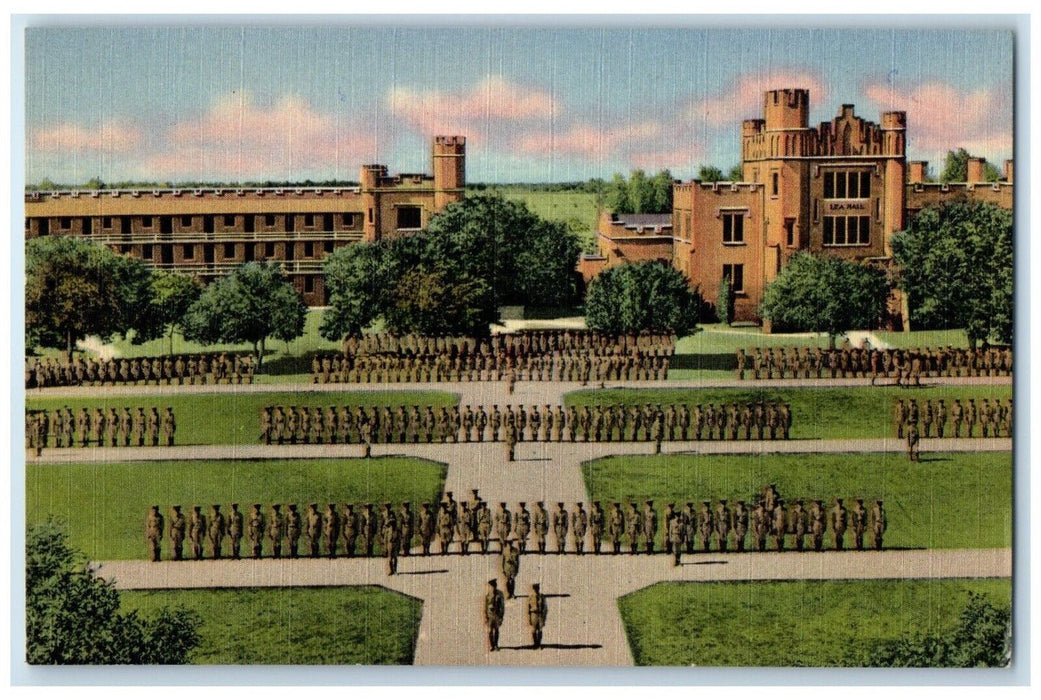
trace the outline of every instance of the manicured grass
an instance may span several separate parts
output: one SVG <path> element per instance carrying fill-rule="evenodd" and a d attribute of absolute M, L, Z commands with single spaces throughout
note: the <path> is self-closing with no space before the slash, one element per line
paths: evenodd
<path fill-rule="evenodd" d="M 171 505 L 181 504 L 186 515 L 192 505 L 201 505 L 207 515 L 212 504 L 222 504 L 225 511 L 236 501 L 245 514 L 252 503 L 271 504 L 299 503 L 302 513 L 311 502 L 326 504 L 438 501 L 442 491 L 446 470 L 445 464 L 414 458 L 377 458 L 369 459 L 313 460 L 195 461 L 73 465 L 26 465 L 26 515 L 29 525 L 54 517 L 66 523 L 71 543 L 92 559 L 139 559 L 148 556 L 142 528 L 150 505 L 159 505 L 165 518 Z M 164 557 L 169 543 L 163 542 Z"/>
<path fill-rule="evenodd" d="M 67 406 L 77 412 L 82 405 L 89 408 L 171 406 L 177 422 L 175 438 L 177 445 L 240 444 L 258 443 L 261 408 L 268 406 L 383 406 L 414 405 L 451 406 L 457 403 L 457 396 L 443 392 L 391 391 L 368 392 L 300 392 L 292 393 L 148 395 L 134 396 L 100 395 L 95 398 L 67 398 L 27 399 L 27 409 L 51 409 Z"/>
<path fill-rule="evenodd" d="M 597 228 L 598 208 L 595 194 L 583 192 L 536 192 L 520 189 L 498 188 L 506 199 L 524 202 L 531 211 L 546 220 L 562 222 L 578 235 L 585 251 L 591 252 L 595 250 L 595 233 Z"/>
<path fill-rule="evenodd" d="M 864 654 L 878 641 L 896 639 L 912 633 L 938 633 L 952 629 L 971 592 L 986 594 L 996 605 L 1011 605 L 1011 581 L 1007 579 L 955 579 L 945 580 L 819 581 L 706 583 L 660 583 L 619 599 L 619 606 L 636 665 L 660 665 L 813 667 L 863 665 Z"/>
<path fill-rule="evenodd" d="M 1009 452 L 990 453 L 929 453 L 919 463 L 911 463 L 901 454 L 869 453 L 848 454 L 700 455 L 624 456 L 603 458 L 583 464 L 583 474 L 590 499 L 606 503 L 653 500 L 660 512 L 668 502 L 678 504 L 724 499 L 732 504 L 739 498 L 750 504 L 766 484 L 774 483 L 782 497 L 790 504 L 796 499 L 805 499 L 807 509 L 812 499 L 821 498 L 829 509 L 835 497 L 843 497 L 849 509 L 854 498 L 863 497 L 869 510 L 875 499 L 884 499 L 889 524 L 884 543 L 886 548 L 987 548 L 1012 546 L 1012 458 Z"/>
<path fill-rule="evenodd" d="M 678 339 L 674 356 L 667 378 L 675 380 L 702 380 L 726 378 L 733 378 L 733 371 L 736 366 L 735 352 L 740 348 L 747 350 L 756 347 L 828 347 L 827 335 L 814 336 L 806 334 L 789 335 L 785 334 L 765 334 L 759 327 L 751 326 L 730 327 L 722 324 L 704 324 L 698 333 Z"/>
<path fill-rule="evenodd" d="M 137 591 L 121 592 L 122 609 L 141 611 L 144 615 L 164 606 L 184 605 L 200 614 L 202 644 L 190 655 L 193 664 L 322 664 L 407 665 L 412 663 L 422 606 L 419 600 L 375 586 L 360 587 L 284 588 Z"/>
<path fill-rule="evenodd" d="M 875 333 L 878 338 L 891 346 L 899 348 L 932 347 L 943 347 L 950 346 L 956 348 L 969 348 L 968 339 L 964 329 L 946 330 L 898 332 L 879 331 Z"/>
<path fill-rule="evenodd" d="M 564 397 L 567 405 L 630 403 L 645 404 L 686 403 L 690 406 L 697 404 L 743 403 L 761 401 L 785 401 L 790 404 L 792 415 L 791 439 L 841 439 L 895 436 L 892 425 L 893 405 L 897 398 L 914 398 L 921 404 L 925 400 L 943 398 L 949 407 L 955 398 L 999 398 L 1003 401 L 1011 396 L 1012 385 L 980 385 L 976 386 L 936 387 L 908 389 L 897 387 L 852 387 L 715 389 L 626 389 L 584 390 L 571 393 Z"/>

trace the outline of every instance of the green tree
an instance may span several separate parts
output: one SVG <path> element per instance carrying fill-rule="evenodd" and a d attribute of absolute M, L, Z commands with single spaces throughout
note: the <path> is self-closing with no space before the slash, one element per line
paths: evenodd
<path fill-rule="evenodd" d="M 447 277 L 443 272 L 412 269 L 402 275 L 388 292 L 388 304 L 384 315 L 388 329 L 398 333 L 413 332 L 425 335 L 454 334 L 486 335 L 490 324 L 487 302 L 490 297 L 487 286 L 483 281 Z"/>
<path fill-rule="evenodd" d="M 586 323 L 589 328 L 614 333 L 649 330 L 670 332 L 685 336 L 695 329 L 702 300 L 697 290 L 691 289 L 688 280 L 675 268 L 657 261 L 645 261 L 612 267 L 601 273 L 590 282 L 585 303 Z"/>
<path fill-rule="evenodd" d="M 605 187 L 605 203 L 608 210 L 617 213 L 632 213 L 634 210 L 633 205 L 630 200 L 630 195 L 627 181 L 621 173 L 615 173 L 612 177 L 611 181 Z"/>
<path fill-rule="evenodd" d="M 729 276 L 724 276 L 721 281 L 717 305 L 717 315 L 721 323 L 729 325 L 733 322 L 734 314 L 734 300 L 735 300 L 732 282 Z"/>
<path fill-rule="evenodd" d="M 720 168 L 713 166 L 703 165 L 699 167 L 696 179 L 702 182 L 710 183 L 715 182 L 724 181 L 725 179 L 724 175 Z"/>
<path fill-rule="evenodd" d="M 743 170 L 742 165 L 738 164 L 731 167 L 727 174 L 726 180 L 733 182 L 740 182 L 744 180 Z"/>
<path fill-rule="evenodd" d="M 185 314 L 184 333 L 186 339 L 208 344 L 215 343 L 252 343 L 259 369 L 262 365 L 266 339 L 270 337 L 288 342 L 300 336 L 303 332 L 307 307 L 300 295 L 289 283 L 282 268 L 275 263 L 250 262 L 242 265 L 226 276 L 210 284 Z"/>
<path fill-rule="evenodd" d="M 885 273 L 874 267 L 829 256 L 821 256 L 800 252 L 792 256 L 773 282 L 767 286 L 760 307 L 762 316 L 778 326 L 797 330 L 827 333 L 832 347 L 836 336 L 850 329 L 873 328 L 879 321 L 885 312 L 889 289 Z"/>
<path fill-rule="evenodd" d="M 1003 343 L 1011 343 L 1013 334 L 1013 212 L 988 203 L 974 202 L 953 202 L 943 206 L 924 209 L 911 219 L 908 229 L 893 236 L 892 242 L 894 257 L 899 266 L 898 285 L 908 297 L 911 327 L 925 329 L 965 328 L 971 345 L 992 338 Z"/>
<path fill-rule="evenodd" d="M 385 308 L 386 290 L 392 285 L 386 260 L 386 244 L 362 242 L 339 248 L 325 258 L 323 265 L 325 287 L 329 294 L 329 306 L 323 313 L 320 332 L 323 337 L 329 340 L 338 340 L 347 335 L 359 333 L 382 315 Z"/>
<path fill-rule="evenodd" d="M 170 353 L 173 354 L 173 332 L 175 327 L 181 328 L 190 307 L 200 296 L 203 286 L 195 277 L 181 273 L 153 269 L 151 280 L 153 313 L 156 320 L 160 322 L 166 327 L 170 344 Z"/>
<path fill-rule="evenodd" d="M 607 209 L 616 213 L 669 213 L 672 209 L 672 196 L 673 178 L 669 170 L 662 170 L 649 178 L 643 170 L 632 170 L 628 179 L 619 173 L 615 173 L 610 183 L 607 184 L 604 199 Z"/>
<path fill-rule="evenodd" d="M 162 609 L 149 618 L 142 618 L 136 612 L 120 613 L 120 595 L 111 583 L 96 577 L 86 568 L 79 553 L 69 546 L 65 532 L 52 521 L 28 528 L 26 546 L 26 659 L 29 664 L 184 664 L 201 641 L 198 629 L 201 622 L 197 614 L 184 607 Z"/>
<path fill-rule="evenodd" d="M 959 182 L 966 182 L 968 177 L 968 159 L 975 157 L 962 147 L 956 150 L 947 152 L 943 169 L 940 176 L 940 181 L 944 183 Z M 983 168 L 983 179 L 987 182 L 995 182 L 999 180 L 1001 175 L 995 166 L 984 159 Z"/>
<path fill-rule="evenodd" d="M 95 334 L 106 341 L 116 334 L 131 335 L 135 343 L 159 337 L 163 326 L 153 313 L 150 270 L 139 260 L 117 255 L 107 248 L 70 237 L 44 236 L 26 242 L 26 284 L 25 299 L 27 344 L 64 348 L 70 361 L 76 341 Z"/>
<path fill-rule="evenodd" d="M 1011 609 L 1006 606 L 996 606 L 987 597 L 977 593 L 971 593 L 968 602 L 959 616 L 957 627 L 942 633 L 927 634 L 915 633 L 898 639 L 878 642 L 870 652 L 866 665 L 882 667 L 952 667 L 961 668 L 984 667 L 1006 667 L 1011 660 Z"/>

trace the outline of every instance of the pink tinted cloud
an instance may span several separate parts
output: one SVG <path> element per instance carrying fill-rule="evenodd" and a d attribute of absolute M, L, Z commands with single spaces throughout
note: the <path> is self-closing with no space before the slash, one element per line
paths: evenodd
<path fill-rule="evenodd" d="M 72 151 L 86 151 L 101 154 L 112 154 L 133 152 L 140 145 L 142 138 L 141 130 L 131 124 L 113 121 L 106 123 L 95 129 L 89 129 L 76 124 L 66 123 L 37 130 L 31 135 L 30 143 L 32 148 L 41 153 L 66 153 Z"/>
<path fill-rule="evenodd" d="M 965 92 L 943 82 L 930 82 L 907 88 L 900 88 L 882 83 L 868 84 L 863 93 L 883 110 L 902 110 L 907 112 L 909 148 L 922 155 L 934 156 L 961 147 L 977 155 L 1010 154 L 1013 147 L 1011 95 L 996 89 L 983 89 Z"/>
<path fill-rule="evenodd" d="M 352 121 L 338 124 L 335 118 L 317 111 L 303 99 L 289 94 L 269 106 L 256 105 L 248 95 L 229 95 L 197 118 L 184 120 L 175 124 L 166 135 L 164 147 L 146 159 L 148 170 L 166 178 L 185 177 L 280 178 L 321 170 L 326 171 L 338 162 L 351 167 L 371 159 L 375 151 L 375 140 L 371 132 Z"/>
<path fill-rule="evenodd" d="M 767 90 L 790 88 L 809 89 L 811 104 L 823 104 L 827 97 L 827 91 L 821 79 L 809 71 L 789 70 L 782 70 L 773 72 L 749 74 L 737 78 L 725 91 L 690 102 L 688 113 L 691 119 L 697 121 L 703 120 L 711 126 L 732 128 L 744 119 L 762 118 L 764 94 Z"/>
<path fill-rule="evenodd" d="M 578 123 L 558 133 L 547 129 L 526 131 L 511 141 L 511 145 L 517 150 L 527 155 L 546 154 L 552 152 L 558 152 L 593 159 L 612 156 L 622 150 L 629 144 L 641 144 L 649 140 L 657 139 L 662 134 L 662 125 L 652 121 L 643 121 L 628 126 L 599 128 L 585 123 Z"/>
<path fill-rule="evenodd" d="M 395 88 L 388 93 L 387 100 L 391 112 L 428 136 L 438 134 L 480 131 L 483 125 L 495 122 L 509 122 L 548 119 L 561 107 L 547 91 L 521 85 L 496 76 L 489 76 L 469 89 L 453 92 L 432 90 L 422 91 L 409 88 Z"/>

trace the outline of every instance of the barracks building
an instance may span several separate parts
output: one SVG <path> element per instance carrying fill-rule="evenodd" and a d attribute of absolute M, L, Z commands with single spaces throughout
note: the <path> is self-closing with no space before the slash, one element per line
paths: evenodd
<path fill-rule="evenodd" d="M 463 197 L 465 185 L 465 136 L 437 136 L 432 143 L 432 174 L 390 174 L 384 165 L 362 165 L 358 187 L 209 188 L 78 191 L 32 191 L 25 194 L 25 237 L 49 235 L 80 236 L 147 262 L 157 268 L 192 274 L 207 282 L 248 261 L 281 261 L 292 283 L 311 307 L 328 303 L 322 276 L 322 259 L 337 248 L 361 240 L 370 241 L 424 229 L 432 215 Z"/>
<path fill-rule="evenodd" d="M 891 238 L 921 208 L 961 199 L 987 201 L 1012 209 L 1013 192 L 1012 162 L 1007 160 L 1002 182 L 983 182 L 983 159 L 969 161 L 967 183 L 947 184 L 925 182 L 926 162 L 906 162 L 907 117 L 903 111 L 883 112 L 879 124 L 855 115 L 853 105 L 842 105 L 836 118 L 812 128 L 808 122 L 810 94 L 802 88 L 766 91 L 762 118 L 745 120 L 741 126 L 742 182 L 705 183 L 695 180 L 674 185 L 672 214 L 656 215 L 602 214 L 598 234 L 598 254 L 581 259 L 580 269 L 587 280 L 605 268 L 625 261 L 658 260 L 670 263 L 700 289 L 706 301 L 715 305 L 724 276 L 733 282 L 736 321 L 760 321 L 757 311 L 766 285 L 775 278 L 789 257 L 797 251 L 824 253 L 850 259 L 883 263 L 891 259 Z M 890 322 L 901 325 L 898 312 Z"/>

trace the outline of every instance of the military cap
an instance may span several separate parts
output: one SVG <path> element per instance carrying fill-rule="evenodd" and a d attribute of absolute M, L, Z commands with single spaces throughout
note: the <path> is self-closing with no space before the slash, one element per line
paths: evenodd
<path fill-rule="evenodd" d="M 272 508 L 275 510 L 280 510 L 281 506 L 280 504 L 273 504 Z"/>
<path fill-rule="evenodd" d="M 403 507 L 408 507 L 410 506 L 410 502 L 406 502 L 408 501 L 402 503 Z"/>
<path fill-rule="evenodd" d="M 687 501 L 686 506 L 691 507 L 695 504 L 692 502 L 688 502 Z"/>
<path fill-rule="evenodd" d="M 701 502 L 703 503 L 702 504 L 707 506 L 710 505 L 710 501 L 706 500 Z"/>
<path fill-rule="evenodd" d="M 740 499 L 736 501 L 736 502 L 741 505 L 745 505 L 745 501 Z"/>
<path fill-rule="evenodd" d="M 720 499 L 720 504 L 726 504 L 727 502 L 727 500 L 725 499 Z"/>
<path fill-rule="evenodd" d="M 647 505 L 653 505 L 653 500 L 646 500 L 645 503 Z"/>
<path fill-rule="evenodd" d="M 220 506 L 219 504 L 216 504 L 211 507 L 215 510 L 219 510 Z"/>
<path fill-rule="evenodd" d="M 539 501 L 538 500 L 537 505 L 542 506 L 544 505 L 544 503 L 543 501 Z"/>
<path fill-rule="evenodd" d="M 537 591 L 540 589 L 540 584 L 538 583 L 533 583 L 531 588 Z"/>
<path fill-rule="evenodd" d="M 421 506 L 425 509 L 429 509 L 431 507 L 431 503 L 427 502 L 423 502 Z"/>
<path fill-rule="evenodd" d="M 777 500 L 777 504 L 780 505 L 784 504 L 786 502 L 782 499 L 780 498 L 778 499 Z"/>
<path fill-rule="evenodd" d="M 259 509 L 263 506 L 262 505 L 258 503 L 253 504 L 253 506 L 254 508 Z"/>
<path fill-rule="evenodd" d="M 232 503 L 231 506 L 232 509 L 237 509 L 239 506 L 239 504 L 237 503 Z"/>
<path fill-rule="evenodd" d="M 445 495 L 446 495 L 446 497 L 450 498 L 453 496 L 453 492 L 451 491 L 447 491 Z"/>
<path fill-rule="evenodd" d="M 837 503 L 842 503 L 843 501 L 843 499 L 839 497 L 838 497 L 835 499 Z"/>
<path fill-rule="evenodd" d="M 861 503 L 862 504 L 864 500 L 863 498 L 857 498 L 855 499 L 857 503 Z"/>
<path fill-rule="evenodd" d="M 201 508 L 200 506 L 196 505 L 197 506 L 193 506 L 193 510 L 196 512 L 199 512 Z"/>
<path fill-rule="evenodd" d="M 384 502 L 383 505 L 384 507 L 388 508 L 392 506 L 391 502 Z"/>
<path fill-rule="evenodd" d="M 176 512 L 180 512 L 181 508 L 181 506 L 179 505 L 175 505 L 174 504 L 173 509 Z"/>
<path fill-rule="evenodd" d="M 470 490 L 475 497 L 478 495 L 479 489 L 475 488 Z"/>
<path fill-rule="evenodd" d="M 799 499 L 795 502 L 799 505 L 803 505 L 804 503 L 803 499 Z"/>
<path fill-rule="evenodd" d="M 525 507 L 526 506 L 526 502 L 519 502 L 519 504 L 521 507 Z"/>
<path fill-rule="evenodd" d="M 309 506 L 310 508 L 315 509 L 319 506 L 318 505 L 317 503 L 313 503 L 309 504 Z M 329 504 L 330 507 L 334 507 L 336 505 L 334 504 Z"/>
<path fill-rule="evenodd" d="M 157 511 L 159 508 L 159 506 L 157 505 L 152 505 L 151 508 L 153 511 Z"/>
<path fill-rule="evenodd" d="M 669 503 L 668 502 L 667 507 L 671 508 L 675 508 L 675 504 L 673 503 Z"/>
<path fill-rule="evenodd" d="M 504 508 L 507 506 L 506 502 L 500 502 L 500 506 Z"/>
<path fill-rule="evenodd" d="M 591 503 L 594 503 L 592 504 L 598 506 L 602 503 L 598 500 L 595 500 Z"/>
<path fill-rule="evenodd" d="M 882 499 L 877 499 L 876 502 L 877 504 L 881 505 L 883 503 Z"/>
<path fill-rule="evenodd" d="M 488 581 L 489 585 L 493 586 L 493 587 L 497 585 L 497 580 L 493 578 Z"/>
<path fill-rule="evenodd" d="M 558 502 L 558 507 L 562 507 L 564 506 L 564 502 Z"/>
<path fill-rule="evenodd" d="M 295 512 L 297 509 L 297 504 L 289 504 L 289 506 L 288 506 L 290 510 Z"/>
<path fill-rule="evenodd" d="M 814 503 L 818 504 L 822 504 L 823 501 L 820 499 L 814 499 Z"/>

